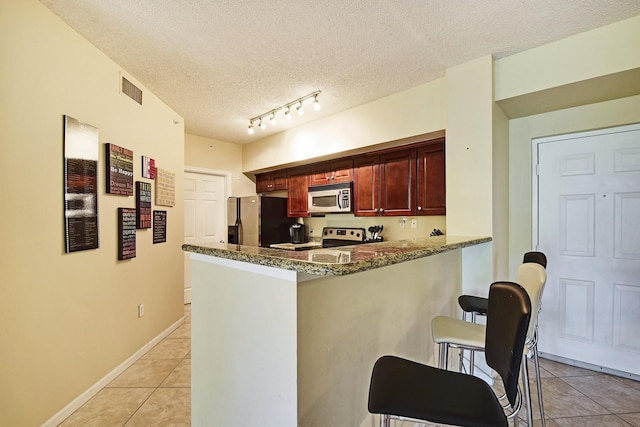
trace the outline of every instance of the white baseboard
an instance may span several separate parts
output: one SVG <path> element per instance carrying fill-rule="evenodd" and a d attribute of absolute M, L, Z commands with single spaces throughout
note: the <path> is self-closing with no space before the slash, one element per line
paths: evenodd
<path fill-rule="evenodd" d="M 184 323 L 185 318 L 183 317 L 150 341 L 96 383 L 90 387 L 44 423 L 40 427 L 54 427 L 60 424 L 74 412 L 87 402 L 101 390 L 144 355 L 148 351 Z"/>
<path fill-rule="evenodd" d="M 558 356 L 547 353 L 540 352 L 538 357 L 542 358 L 577 367 L 584 369 L 590 370 L 624 378 L 627 378 L 636 381 L 640 381 L 640 375 L 635 374 L 627 372 L 617 370 L 605 367 Z"/>

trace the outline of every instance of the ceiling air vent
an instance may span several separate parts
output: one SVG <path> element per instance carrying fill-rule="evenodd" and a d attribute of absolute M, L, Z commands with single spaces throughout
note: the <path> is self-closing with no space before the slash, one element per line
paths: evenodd
<path fill-rule="evenodd" d="M 122 75 L 122 80 L 121 91 L 135 101 L 141 105 L 142 105 L 142 90 L 140 89 Z"/>

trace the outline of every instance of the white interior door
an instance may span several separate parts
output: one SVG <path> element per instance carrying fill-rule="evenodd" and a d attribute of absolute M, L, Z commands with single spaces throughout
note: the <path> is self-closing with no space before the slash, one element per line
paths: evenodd
<path fill-rule="evenodd" d="M 640 270 L 640 126 L 635 125 L 536 140 L 538 164 L 538 203 L 537 216 L 538 248 L 548 256 L 548 278 L 543 298 L 543 309 L 540 316 L 540 351 L 568 359 L 640 376 Z"/>
<path fill-rule="evenodd" d="M 184 177 L 184 243 L 208 243 L 226 241 L 226 222 L 225 218 L 226 200 L 225 190 L 226 186 L 226 177 L 221 175 L 213 175 L 185 172 Z M 191 303 L 191 272 L 189 255 L 185 252 L 184 259 L 184 304 Z"/>

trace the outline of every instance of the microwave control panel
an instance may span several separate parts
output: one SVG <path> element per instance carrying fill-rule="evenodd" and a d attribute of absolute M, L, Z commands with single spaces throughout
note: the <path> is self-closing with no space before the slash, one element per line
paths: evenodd
<path fill-rule="evenodd" d="M 340 196 L 339 194 L 340 202 L 340 207 L 343 208 L 350 208 L 350 191 L 347 189 L 345 189 L 340 191 Z"/>

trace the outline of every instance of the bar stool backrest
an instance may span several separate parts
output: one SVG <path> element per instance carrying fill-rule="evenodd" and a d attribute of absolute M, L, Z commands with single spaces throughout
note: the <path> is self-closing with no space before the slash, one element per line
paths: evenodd
<path fill-rule="evenodd" d="M 519 265 L 515 282 L 524 287 L 530 297 L 532 311 L 531 318 L 527 335 L 528 340 L 532 340 L 534 336 L 537 326 L 538 314 L 540 310 L 542 296 L 547 277 L 545 268 L 541 265 L 537 263 L 524 263 Z"/>
<path fill-rule="evenodd" d="M 531 315 L 531 302 L 526 290 L 518 284 L 511 282 L 495 282 L 490 287 L 486 330 L 485 355 L 488 365 L 501 376 L 504 386 L 506 395 L 511 405 L 515 405 L 518 387 L 518 379 L 525 342 L 527 332 Z"/>
<path fill-rule="evenodd" d="M 533 251 L 534 252 L 529 252 L 525 253 L 523 259 L 523 263 L 536 263 L 542 265 L 545 269 L 547 265 L 547 259 L 545 254 L 541 252 L 537 252 Z"/>

